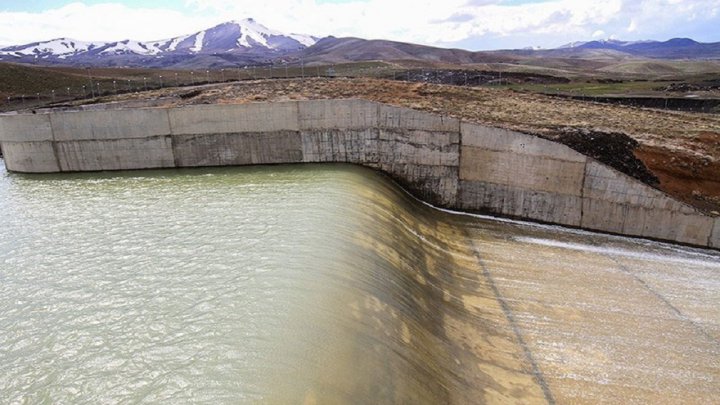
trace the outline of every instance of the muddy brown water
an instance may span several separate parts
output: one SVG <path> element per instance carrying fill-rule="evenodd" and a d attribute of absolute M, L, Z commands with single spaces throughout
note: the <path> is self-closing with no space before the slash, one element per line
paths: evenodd
<path fill-rule="evenodd" d="M 716 252 L 443 212 L 414 200 L 379 173 L 343 164 L 28 176 L 3 173 L 0 182 L 0 398 L 2 403 L 269 403 L 278 404 L 397 403 L 710 403 L 720 397 L 720 255 Z"/>

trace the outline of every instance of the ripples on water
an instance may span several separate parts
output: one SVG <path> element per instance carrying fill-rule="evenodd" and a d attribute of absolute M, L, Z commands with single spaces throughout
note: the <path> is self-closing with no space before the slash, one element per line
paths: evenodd
<path fill-rule="evenodd" d="M 361 401 L 413 398 L 435 402 L 448 393 L 440 371 L 435 369 L 432 351 L 414 354 L 401 339 L 436 321 L 430 318 L 415 319 L 419 303 L 411 274 L 422 244 L 400 253 L 382 244 L 403 243 L 407 233 L 418 230 L 395 220 L 396 209 L 388 206 L 398 194 L 368 171 L 348 168 L 341 169 L 285 167 L 268 169 L 170 171 L 50 176 L 3 175 L 0 193 L 2 213 L 0 312 L 2 362 L 0 370 L 1 395 L 11 402 L 23 399 L 33 402 L 206 401 L 235 402 L 239 400 L 289 403 L 321 396 L 324 400 Z M 375 199 L 392 209 L 376 213 Z M 401 378 L 411 372 L 420 375 L 415 381 Z M 396 336 L 394 327 L 403 327 L 404 333 Z M 405 267 L 406 272 L 396 272 L 394 265 Z"/>
<path fill-rule="evenodd" d="M 0 181 L 0 395 L 2 403 L 124 403 L 147 402 L 196 403 L 469 403 L 506 400 L 539 401 L 547 399 L 519 344 L 494 287 L 478 260 L 478 253 L 463 225 L 477 220 L 454 217 L 431 209 L 407 197 L 384 178 L 364 168 L 326 165 L 34 176 L 4 174 Z M 527 243 L 542 244 L 543 238 L 528 238 Z"/>

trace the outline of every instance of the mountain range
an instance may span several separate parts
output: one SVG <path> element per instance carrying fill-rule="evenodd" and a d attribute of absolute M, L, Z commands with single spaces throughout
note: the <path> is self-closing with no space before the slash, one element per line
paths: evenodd
<path fill-rule="evenodd" d="M 141 66 L 170 65 L 200 59 L 204 56 L 221 56 L 232 62 L 242 61 L 255 63 L 302 50 L 313 44 L 319 39 L 310 35 L 294 34 L 286 34 L 268 28 L 250 18 L 245 20 L 227 22 L 208 29 L 191 34 L 168 39 L 144 42 L 132 40 L 126 40 L 114 42 L 89 42 L 66 38 L 61 38 L 0 49 L 0 60 L 44 64 L 82 64 L 111 66 L 116 65 Z"/>
<path fill-rule="evenodd" d="M 674 38 L 664 42 L 647 40 L 645 41 L 632 41 L 606 40 L 583 42 L 568 44 L 559 49 L 572 50 L 582 50 L 597 49 L 612 50 L 637 56 L 651 58 L 674 59 L 714 59 L 719 57 L 720 53 L 720 43 L 701 43 L 688 38 Z"/>
<path fill-rule="evenodd" d="M 230 21 L 202 31 L 174 38 L 145 42 L 130 40 L 111 42 L 91 42 L 65 38 L 8 47 L 0 49 L 0 61 L 53 65 L 167 67 L 179 68 L 226 67 L 244 64 L 267 64 L 283 60 L 296 61 L 303 60 L 307 63 L 333 63 L 374 60 L 415 60 L 451 63 L 478 63 L 513 62 L 520 58 L 537 57 L 556 57 L 569 58 L 596 55 L 599 50 L 617 57 L 629 57 L 675 59 L 720 59 L 720 43 L 702 43 L 686 38 L 678 38 L 665 41 L 639 41 L 631 42 L 608 40 L 571 43 L 556 49 L 541 50 L 535 49 L 474 52 L 460 49 L 448 49 L 393 41 L 327 37 L 323 38 L 300 34 L 287 34 L 269 28 L 249 18 L 238 21 Z"/>

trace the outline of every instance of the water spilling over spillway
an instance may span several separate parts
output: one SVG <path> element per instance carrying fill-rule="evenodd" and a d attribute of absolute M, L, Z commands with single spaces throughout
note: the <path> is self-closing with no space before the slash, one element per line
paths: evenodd
<path fill-rule="evenodd" d="M 0 403 L 112 403 L 161 402 L 184 403 L 441 403 L 710 402 L 720 397 L 720 254 L 647 242 L 442 213 L 414 200 L 374 171 L 352 166 L 324 165 L 40 176 L 2 175 L 0 187 Z"/>

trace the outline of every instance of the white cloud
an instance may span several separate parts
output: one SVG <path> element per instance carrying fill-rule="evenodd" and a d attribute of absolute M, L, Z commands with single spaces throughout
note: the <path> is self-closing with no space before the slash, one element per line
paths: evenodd
<path fill-rule="evenodd" d="M 632 19 L 627 29 L 627 31 L 631 33 L 637 31 L 638 28 L 637 23 L 635 19 Z"/>
<path fill-rule="evenodd" d="M 600 31 L 605 36 L 615 36 L 625 39 L 665 39 L 673 36 L 688 35 L 689 27 L 711 27 L 720 17 L 717 12 L 720 0 L 613 0 L 601 1 L 557 0 L 521 5 L 510 5 L 498 0 L 360 0 L 338 3 L 321 3 L 317 0 L 186 0 L 186 12 L 151 9 L 132 9 L 108 0 L 108 4 L 89 6 L 77 3 L 38 14 L 0 12 L 0 43 L 15 44 L 64 36 L 87 40 L 118 40 L 128 38 L 142 40 L 160 39 L 193 32 L 227 20 L 253 17 L 262 24 L 286 32 L 388 39 L 433 45 L 479 48 L 501 46 L 525 47 L 530 43 L 547 47 L 590 38 Z M 718 36 L 714 31 L 706 36 Z"/>
<path fill-rule="evenodd" d="M 684 26 L 695 16 L 710 17 L 720 4 L 720 0 L 556 0 L 512 6 L 498 0 L 369 0 L 335 4 L 319 3 L 315 0 L 267 0 L 263 2 L 230 0 L 186 0 L 189 4 L 209 10 L 251 14 L 258 19 L 281 29 L 325 35 L 381 38 L 435 45 L 467 44 L 484 37 L 505 38 L 517 36 L 526 42 L 528 36 L 540 39 L 550 46 L 589 38 L 597 31 L 620 37 L 628 37 L 627 27 L 633 27 L 633 39 L 668 38 L 676 35 L 672 31 Z M 665 21 L 666 25 L 658 26 L 652 21 Z M 515 43 L 518 48 L 528 43 Z"/>
<path fill-rule="evenodd" d="M 101 4 L 89 6 L 79 2 L 56 9 L 47 10 L 41 13 L 0 12 L 0 44 L 19 44 L 61 37 L 67 37 L 80 40 L 115 41 L 125 39 L 148 40 L 162 39 L 200 30 L 206 28 L 212 20 L 189 16 L 177 11 L 160 9 L 139 8 L 133 9 L 118 3 Z"/>

